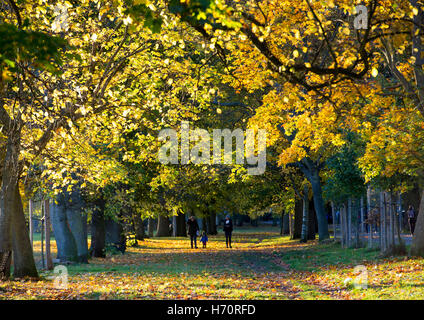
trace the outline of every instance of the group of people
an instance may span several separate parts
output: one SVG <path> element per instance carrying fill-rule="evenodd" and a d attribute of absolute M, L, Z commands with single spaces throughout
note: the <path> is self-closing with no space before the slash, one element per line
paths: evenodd
<path fill-rule="evenodd" d="M 187 220 L 187 232 L 190 237 L 191 244 L 191 248 L 197 248 L 197 237 L 200 236 L 200 229 L 197 221 L 193 215 Z M 233 224 L 231 219 L 229 215 L 227 215 L 224 222 L 223 229 L 226 239 L 226 248 L 232 248 L 231 243 L 231 237 L 233 229 Z M 208 241 L 208 238 L 205 231 L 203 231 L 201 237 L 200 241 L 203 245 L 203 248 L 205 248 Z"/>

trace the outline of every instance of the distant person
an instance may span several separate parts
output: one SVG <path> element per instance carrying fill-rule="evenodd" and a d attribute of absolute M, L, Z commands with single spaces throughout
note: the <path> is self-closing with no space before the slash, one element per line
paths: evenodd
<path fill-rule="evenodd" d="M 188 233 L 190 237 L 191 244 L 191 248 L 195 247 L 197 250 L 197 238 L 199 230 L 199 226 L 194 216 L 191 216 L 187 222 L 187 225 Z"/>
<path fill-rule="evenodd" d="M 200 243 L 201 241 L 203 245 L 203 249 L 204 247 L 205 249 L 207 244 L 208 238 L 205 231 L 202 232 L 202 238 L 201 236 Z"/>
<path fill-rule="evenodd" d="M 225 218 L 224 223 L 223 230 L 225 234 L 226 238 L 226 247 L 228 248 L 232 248 L 231 243 L 231 237 L 233 229 L 233 223 L 228 214 Z"/>
<path fill-rule="evenodd" d="M 407 215 L 410 228 L 411 235 L 413 235 L 415 227 L 416 219 L 416 213 L 413 206 L 411 205 L 409 205 L 409 207 L 407 211 Z"/>

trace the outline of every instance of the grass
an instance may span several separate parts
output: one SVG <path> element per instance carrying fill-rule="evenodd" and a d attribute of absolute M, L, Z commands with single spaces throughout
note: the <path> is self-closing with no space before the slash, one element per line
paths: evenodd
<path fill-rule="evenodd" d="M 424 299 L 424 259 L 388 258 L 381 258 L 378 251 L 365 249 L 342 249 L 336 244 L 319 244 L 315 240 L 305 244 L 280 236 L 278 227 L 246 227 L 235 229 L 233 237 L 233 249 L 226 249 L 224 235 L 211 236 L 207 249 L 190 249 L 189 238 L 152 238 L 139 242 L 139 247 L 130 247 L 125 254 L 110 255 L 105 259 L 94 258 L 87 264 L 77 264 L 67 266 L 69 284 L 66 289 L 58 289 L 52 279 L 57 275 L 51 271 L 42 273 L 42 281 L 11 281 L 0 283 L 0 299 L 394 299 Z M 365 266 L 368 278 L 368 289 L 357 289 L 354 284 L 358 274 L 354 269 L 358 265 Z M 40 243 L 35 237 L 34 248 L 36 257 L 40 257 Z M 52 241 L 53 256 L 56 251 L 55 241 Z"/>

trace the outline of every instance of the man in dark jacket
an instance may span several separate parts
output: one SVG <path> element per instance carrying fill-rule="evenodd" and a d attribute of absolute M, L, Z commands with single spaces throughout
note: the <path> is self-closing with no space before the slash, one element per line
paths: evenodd
<path fill-rule="evenodd" d="M 193 244 L 196 249 L 198 248 L 197 245 L 197 233 L 200 229 L 198 225 L 197 221 L 194 216 L 191 216 L 187 222 L 187 227 L 188 233 L 190 237 L 191 243 L 191 248 L 193 248 Z"/>
<path fill-rule="evenodd" d="M 225 234 L 226 238 L 226 244 L 227 248 L 232 248 L 231 243 L 231 237 L 233 229 L 233 225 L 232 220 L 231 220 L 229 215 L 227 215 L 224 222 L 223 230 Z"/>

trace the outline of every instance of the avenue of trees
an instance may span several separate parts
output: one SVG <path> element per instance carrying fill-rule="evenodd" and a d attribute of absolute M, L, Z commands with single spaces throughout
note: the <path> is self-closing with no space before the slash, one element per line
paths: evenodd
<path fill-rule="evenodd" d="M 53 1 L 1 0 L 0 5 L 0 280 L 10 277 L 13 262 L 13 277 L 38 276 L 31 243 L 27 214 L 36 203 L 50 218 L 58 250 L 57 260 L 87 262 L 90 257 L 103 257 L 111 247 L 124 253 L 126 246 L 150 236 L 186 236 L 186 216 L 195 215 L 209 234 L 217 234 L 217 223 L 228 213 L 240 224 L 247 214 L 252 221 L 268 213 L 281 220 L 281 232 L 304 242 L 317 238 L 321 243 L 337 239 L 343 247 L 376 246 L 385 254 L 406 252 L 402 235 L 407 205 L 414 204 L 418 216 L 410 254 L 424 256 L 424 147 L 424 55 L 423 50 L 424 4 L 417 0 L 366 0 L 360 10 L 354 0 L 213 0 L 85 0 Z M 248 175 L 248 164 L 163 164 L 158 161 L 158 152 L 163 143 L 157 138 L 162 129 L 180 130 L 182 121 L 189 121 L 191 129 L 267 129 L 267 166 L 264 175 Z"/>

